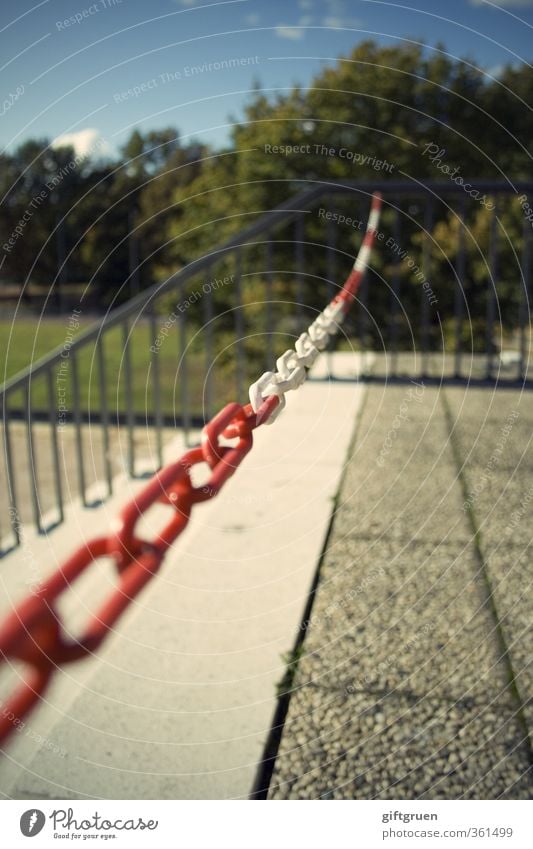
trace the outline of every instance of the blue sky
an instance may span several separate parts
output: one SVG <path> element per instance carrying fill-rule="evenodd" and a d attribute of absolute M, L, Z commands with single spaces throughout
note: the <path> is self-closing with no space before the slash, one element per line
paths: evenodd
<path fill-rule="evenodd" d="M 265 90 L 284 89 L 297 82 L 305 86 L 319 69 L 369 36 L 383 43 L 401 43 L 402 39 L 424 40 L 430 46 L 441 40 L 451 55 L 465 56 L 494 73 L 506 62 L 533 61 L 533 0 L 449 0 L 444 4 L 435 0 L 388 0 L 218 0 L 150 0 L 3 0 L 0 9 L 0 29 L 2 74 L 0 148 L 10 150 L 29 137 L 56 139 L 68 133 L 80 150 L 102 137 L 102 148 L 114 153 L 135 126 L 145 130 L 169 125 L 176 126 L 183 137 L 219 144 L 227 142 L 231 117 L 238 119 L 254 78 L 259 79 Z"/>

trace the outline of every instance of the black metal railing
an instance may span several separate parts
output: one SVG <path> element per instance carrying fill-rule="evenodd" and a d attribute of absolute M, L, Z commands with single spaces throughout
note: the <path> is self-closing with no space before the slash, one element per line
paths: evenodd
<path fill-rule="evenodd" d="M 12 427 L 23 427 L 33 522 L 38 531 L 43 531 L 43 508 L 37 469 L 38 452 L 43 450 L 51 457 L 55 522 L 64 521 L 64 498 L 58 434 L 67 424 L 74 435 L 78 496 L 87 505 L 86 424 L 99 429 L 106 493 L 113 492 L 113 466 L 110 454 L 110 429 L 115 425 L 126 429 L 127 472 L 136 474 L 135 429 L 141 425 L 155 428 L 157 463 L 162 464 L 164 426 L 181 427 L 185 437 L 229 398 L 246 399 L 247 385 L 283 351 L 303 329 L 348 274 L 362 234 L 372 191 L 384 193 L 384 211 L 372 267 L 359 294 L 359 303 L 347 324 L 344 343 L 381 352 L 388 376 L 400 376 L 404 353 L 416 354 L 420 377 L 428 376 L 432 369 L 455 379 L 476 376 L 490 380 L 500 376 L 501 350 L 509 338 L 517 350 L 508 379 L 526 380 L 530 346 L 530 292 L 532 223 L 517 210 L 515 195 L 533 195 L 533 183 L 476 183 L 471 189 L 495 200 L 490 212 L 453 182 L 388 182 L 368 184 L 344 182 L 313 183 L 208 252 L 201 255 L 167 279 L 142 292 L 7 381 L 1 389 L 4 432 L 4 472 L 9 504 L 8 515 L 0 518 L 0 532 L 4 538 L 10 527 L 11 545 L 20 544 L 19 467 L 12 440 Z M 34 427 L 45 422 L 50 442 L 35 438 Z"/>

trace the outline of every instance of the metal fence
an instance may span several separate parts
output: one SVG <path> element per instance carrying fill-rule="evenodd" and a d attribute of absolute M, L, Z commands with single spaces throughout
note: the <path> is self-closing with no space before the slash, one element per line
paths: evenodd
<path fill-rule="evenodd" d="M 157 283 L 72 337 L 67 333 L 61 346 L 5 383 L 1 389 L 4 432 L 4 463 L 9 506 L 8 515 L 0 518 L 0 532 L 5 539 L 7 526 L 15 546 L 20 544 L 19 471 L 11 433 L 13 426 L 24 427 L 33 522 L 39 533 L 44 530 L 37 466 L 38 450 L 51 452 L 56 523 L 64 521 L 64 499 L 57 432 L 66 425 L 73 427 L 79 496 L 87 504 L 85 424 L 99 429 L 107 495 L 113 492 L 113 471 L 110 455 L 110 428 L 115 425 L 125 428 L 128 474 L 136 475 L 135 428 L 147 425 L 155 429 L 158 463 L 162 464 L 164 426 L 181 427 L 185 435 L 213 414 L 215 407 L 232 397 L 242 402 L 258 369 L 270 368 L 291 339 L 303 330 L 313 312 L 331 296 L 347 275 L 362 235 L 372 191 L 383 191 L 385 208 L 372 267 L 364 283 L 343 344 L 382 352 L 386 379 L 401 376 L 403 352 L 415 352 L 419 376 L 431 376 L 432 358 L 438 357 L 437 376 L 443 377 L 443 355 L 447 378 L 468 379 L 500 380 L 504 339 L 511 339 L 513 347 L 505 379 L 523 382 L 527 376 L 530 341 L 530 291 L 532 223 L 516 209 L 515 195 L 533 196 L 533 183 L 471 183 L 470 194 L 452 181 L 425 183 L 387 181 L 382 183 L 320 183 L 307 187 L 224 242 L 198 257 L 165 281 Z M 37 422 L 46 422 L 50 442 L 36 444 L 34 429 Z M 490 212 L 471 196 L 475 192 L 494 200 Z M 437 224 L 448 234 L 440 246 Z M 519 237 L 511 238 L 519 225 Z"/>

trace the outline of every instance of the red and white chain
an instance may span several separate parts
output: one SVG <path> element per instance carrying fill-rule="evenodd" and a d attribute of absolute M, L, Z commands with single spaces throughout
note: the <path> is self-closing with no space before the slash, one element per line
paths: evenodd
<path fill-rule="evenodd" d="M 351 273 L 340 292 L 325 308 L 303 334 L 297 339 L 294 349 L 288 349 L 276 360 L 277 372 L 267 371 L 249 387 L 249 396 L 252 409 L 257 413 L 266 398 L 277 395 L 279 403 L 264 424 L 272 424 L 286 405 L 285 392 L 297 389 L 305 380 L 320 351 L 324 350 L 330 338 L 338 332 L 368 266 L 380 216 L 381 196 L 377 193 L 372 196 L 372 203 L 365 235 Z"/>
<path fill-rule="evenodd" d="M 123 507 L 109 534 L 83 542 L 64 563 L 31 594 L 22 601 L 0 625 L 0 665 L 20 660 L 26 666 L 24 679 L 0 707 L 0 743 L 21 725 L 21 720 L 41 699 L 53 676 L 61 666 L 92 654 L 97 650 L 123 612 L 159 569 L 169 548 L 187 526 L 194 506 L 216 496 L 253 446 L 253 430 L 262 424 L 273 422 L 285 403 L 285 393 L 301 384 L 319 352 L 337 329 L 354 297 L 368 263 L 370 250 L 375 236 L 381 199 L 374 194 L 367 232 L 352 271 L 340 292 L 297 341 L 294 350 L 286 351 L 277 361 L 278 372 L 266 372 L 250 389 L 251 404 L 230 403 L 205 425 L 200 445 L 160 470 L 134 498 Z M 58 605 L 62 596 L 80 576 L 101 558 L 111 558 L 119 576 L 117 585 L 97 610 L 93 612 L 80 636 L 75 639 L 64 628 Z M 140 520 L 152 506 L 161 502 L 171 509 L 171 517 L 150 540 L 143 537 L 139 530 Z M 206 465 L 210 468 L 209 481 L 202 486 L 194 486 L 191 474 L 194 467 Z M 226 440 L 237 440 L 229 446 Z"/>

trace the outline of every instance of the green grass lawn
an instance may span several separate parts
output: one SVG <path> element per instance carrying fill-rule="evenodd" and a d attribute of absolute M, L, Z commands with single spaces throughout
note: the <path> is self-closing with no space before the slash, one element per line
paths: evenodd
<path fill-rule="evenodd" d="M 66 319 L 49 319 L 39 322 L 37 318 L 24 317 L 13 321 L 0 321 L 0 350 L 2 357 L 3 369 L 1 378 L 2 382 L 15 374 L 43 355 L 64 342 L 66 334 Z M 88 322 L 83 325 L 87 326 Z"/>
<path fill-rule="evenodd" d="M 200 335 L 195 340 L 191 329 L 185 370 L 179 362 L 179 340 L 177 327 L 172 327 L 155 356 L 150 350 L 152 340 L 148 322 L 137 324 L 131 332 L 130 341 L 134 411 L 139 415 L 154 413 L 154 358 L 159 363 L 162 408 L 165 416 L 180 415 L 182 411 L 182 395 L 186 393 L 189 413 L 201 416 L 204 404 L 205 378 L 208 368 L 205 351 L 205 339 Z M 2 381 L 12 376 L 58 346 L 63 346 L 69 335 L 68 317 L 40 320 L 24 317 L 13 322 L 0 322 L 0 351 L 3 355 L 4 369 Z M 126 385 L 123 332 L 121 328 L 114 328 L 106 333 L 103 341 L 107 379 L 107 403 L 110 411 L 126 412 Z M 216 408 L 236 398 L 235 359 L 231 351 L 217 359 L 217 354 L 234 340 L 227 334 L 215 337 L 215 364 L 212 370 L 213 403 Z M 101 404 L 95 342 L 86 345 L 76 357 L 79 377 L 79 391 L 82 410 L 100 411 Z M 46 379 L 37 377 L 32 385 L 32 408 L 45 411 L 58 405 L 60 377 L 64 377 L 65 406 L 71 411 L 74 401 L 72 381 L 74 356 L 64 358 L 65 368 L 61 376 L 56 370 L 54 377 L 54 397 L 50 398 Z M 11 404 L 13 408 L 22 407 L 21 393 L 13 393 Z M 254 361 L 248 357 L 246 363 L 253 375 Z M 88 326 L 90 322 L 84 321 L 77 332 Z"/>

